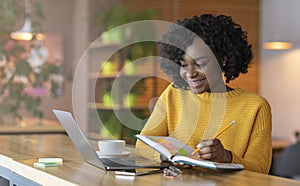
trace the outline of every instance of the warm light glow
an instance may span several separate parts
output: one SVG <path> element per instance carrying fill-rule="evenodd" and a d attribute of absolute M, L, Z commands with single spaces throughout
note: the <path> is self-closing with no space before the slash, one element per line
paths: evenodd
<path fill-rule="evenodd" d="M 27 41 L 32 40 L 33 36 L 33 34 L 31 32 L 29 33 L 17 31 L 12 33 L 11 34 L 11 38 L 13 38 L 15 40 L 23 40 Z"/>
<path fill-rule="evenodd" d="M 32 39 L 33 37 L 33 35 L 31 25 L 31 21 L 29 17 L 26 17 L 24 24 L 21 29 L 12 33 L 11 34 L 11 38 L 15 39 L 16 40 L 25 40 L 27 41 Z"/>
<path fill-rule="evenodd" d="M 37 34 L 36 35 L 36 39 L 39 40 L 44 40 L 45 38 L 44 34 L 39 33 Z"/>
<path fill-rule="evenodd" d="M 28 41 L 33 39 L 34 33 L 32 31 L 31 22 L 30 18 L 27 17 L 25 20 L 23 27 L 21 29 L 10 34 L 11 38 L 15 40 L 21 40 Z M 35 39 L 39 40 L 43 40 L 45 35 L 38 33 L 36 34 L 35 35 Z"/>
<path fill-rule="evenodd" d="M 265 49 L 274 50 L 284 50 L 292 48 L 292 43 L 288 42 L 267 42 L 266 43 L 265 42 L 263 46 Z"/>
<path fill-rule="evenodd" d="M 17 40 L 21 40 L 28 41 L 33 39 L 34 33 L 33 34 L 31 26 L 31 22 L 30 18 L 26 18 L 23 26 L 20 30 L 14 32 L 10 35 L 12 39 Z M 35 34 L 36 38 L 34 38 L 38 40 L 42 40 L 44 39 L 44 35 L 39 33 Z"/>

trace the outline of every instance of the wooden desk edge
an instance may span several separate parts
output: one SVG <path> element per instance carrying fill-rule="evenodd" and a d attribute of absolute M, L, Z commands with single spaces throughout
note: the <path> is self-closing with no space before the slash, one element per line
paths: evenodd
<path fill-rule="evenodd" d="M 43 171 L 37 169 L 33 167 L 28 166 L 22 163 L 16 161 L 1 154 L 0 155 L 0 165 L 8 169 L 13 172 L 17 173 L 17 174 L 33 181 L 39 184 L 44 185 L 61 185 L 70 186 L 74 186 L 77 184 L 72 183 Z"/>

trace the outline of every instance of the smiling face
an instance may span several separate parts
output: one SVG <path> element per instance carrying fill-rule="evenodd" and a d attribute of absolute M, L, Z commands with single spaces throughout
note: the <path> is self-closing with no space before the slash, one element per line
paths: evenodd
<path fill-rule="evenodd" d="M 200 94 L 206 92 L 225 92 L 226 90 L 224 82 L 222 78 L 222 73 L 218 62 L 210 48 L 205 44 L 203 40 L 199 38 L 195 38 L 192 44 L 188 46 L 184 55 L 183 56 L 183 60 L 180 61 L 180 76 L 186 81 L 193 93 Z"/>

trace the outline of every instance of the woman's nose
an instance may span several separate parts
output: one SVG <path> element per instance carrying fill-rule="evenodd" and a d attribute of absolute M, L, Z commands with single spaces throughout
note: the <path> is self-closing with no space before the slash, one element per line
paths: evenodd
<path fill-rule="evenodd" d="M 198 73 L 193 67 L 190 67 L 187 72 L 187 75 L 191 78 L 195 77 L 199 74 Z"/>

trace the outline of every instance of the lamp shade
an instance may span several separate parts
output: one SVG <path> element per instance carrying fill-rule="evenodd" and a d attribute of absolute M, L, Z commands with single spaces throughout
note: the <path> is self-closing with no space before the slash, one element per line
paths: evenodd
<path fill-rule="evenodd" d="M 265 49 L 274 50 L 286 50 L 292 48 L 293 46 L 291 42 L 281 41 L 273 41 L 271 42 L 265 42 L 263 45 L 263 46 Z"/>
<path fill-rule="evenodd" d="M 12 39 L 19 40 L 23 40 L 27 41 L 32 40 L 34 36 L 35 36 L 37 40 L 42 40 L 44 39 L 44 35 L 39 33 L 34 33 L 31 25 L 31 21 L 29 17 L 26 17 L 25 20 L 24 24 L 20 30 L 13 32 L 10 35 Z"/>

